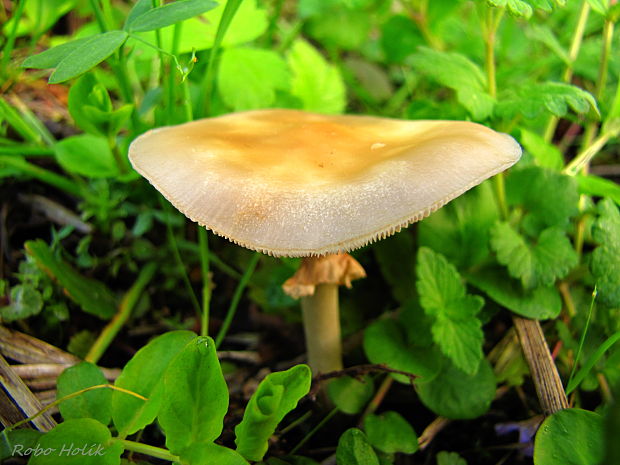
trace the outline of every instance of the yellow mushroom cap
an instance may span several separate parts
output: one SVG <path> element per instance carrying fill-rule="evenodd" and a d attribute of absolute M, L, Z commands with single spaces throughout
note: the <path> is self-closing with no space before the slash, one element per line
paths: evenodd
<path fill-rule="evenodd" d="M 258 110 L 231 114 L 153 130 L 138 137 L 130 146 L 129 157 L 134 168 L 147 179 L 177 208 L 192 220 L 244 247 L 277 256 L 312 256 L 349 251 L 390 235 L 411 223 L 421 219 L 484 180 L 510 167 L 520 158 L 521 148 L 513 138 L 475 123 L 458 121 L 410 121 L 364 116 L 329 116 L 294 110 Z"/>

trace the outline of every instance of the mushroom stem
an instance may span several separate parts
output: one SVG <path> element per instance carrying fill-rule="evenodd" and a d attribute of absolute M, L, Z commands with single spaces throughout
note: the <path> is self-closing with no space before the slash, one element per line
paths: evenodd
<path fill-rule="evenodd" d="M 301 304 L 309 367 L 310 366 L 314 374 L 324 373 L 343 369 L 338 296 L 338 284 L 317 284 L 314 294 L 301 298 Z"/>

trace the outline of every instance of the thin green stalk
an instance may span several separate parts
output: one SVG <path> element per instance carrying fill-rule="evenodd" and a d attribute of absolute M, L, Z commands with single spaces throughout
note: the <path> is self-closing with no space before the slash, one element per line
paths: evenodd
<path fill-rule="evenodd" d="M 334 408 L 298 443 L 291 451 L 289 455 L 293 455 L 309 440 L 334 416 L 338 413 L 338 408 Z"/>
<path fill-rule="evenodd" d="M 110 0 L 101 0 L 102 8 L 102 12 L 105 19 L 105 23 L 112 28 L 114 28 L 114 20 L 112 7 L 111 2 Z"/>
<path fill-rule="evenodd" d="M 34 147 L 19 145 L 14 146 L 0 146 L 0 154 L 5 155 L 14 155 L 42 157 L 46 157 L 53 156 L 54 152 L 51 148 L 41 147 Z"/>
<path fill-rule="evenodd" d="M 122 155 L 119 148 L 114 135 L 111 135 L 108 139 L 108 144 L 109 146 L 116 164 L 121 174 L 124 174 L 128 172 L 129 168 L 127 159 Z"/>
<path fill-rule="evenodd" d="M 88 0 L 95 16 L 96 21 L 101 32 L 107 32 L 108 28 L 106 22 L 105 17 L 98 4 L 97 0 Z"/>
<path fill-rule="evenodd" d="M 217 29 L 213 45 L 210 52 L 207 70 L 204 76 L 201 87 L 196 114 L 197 117 L 202 117 L 210 114 L 211 97 L 214 85 L 215 71 L 215 61 L 225 34 L 240 5 L 243 0 L 231 0 L 227 1 Z"/>
<path fill-rule="evenodd" d="M 501 219 L 504 220 L 508 219 L 509 215 L 509 211 L 506 198 L 505 183 L 505 177 L 503 172 L 499 173 L 493 178 L 496 195 L 496 198 L 498 205 Z"/>
<path fill-rule="evenodd" d="M 601 135 L 582 151 L 564 168 L 563 172 L 571 176 L 575 175 L 588 166 L 590 162 L 600 151 L 612 137 L 617 136 L 617 131 L 612 132 L 606 132 Z"/>
<path fill-rule="evenodd" d="M 271 48 L 272 44 L 273 44 L 275 32 L 277 27 L 277 23 L 281 15 L 282 10 L 284 2 L 284 0 L 276 0 L 276 1 L 273 13 L 270 18 L 269 24 L 267 30 L 265 42 L 267 47 L 265 48 Z"/>
<path fill-rule="evenodd" d="M 172 462 L 180 463 L 180 458 L 172 454 L 169 450 L 162 448 L 156 447 L 141 443 L 124 439 L 118 439 L 122 444 L 124 449 L 156 458 Z"/>
<path fill-rule="evenodd" d="M 67 178 L 30 163 L 24 159 L 13 156 L 0 155 L 0 165 L 4 164 L 19 170 L 23 173 L 57 188 L 77 197 L 82 197 L 83 193 L 81 187 L 71 180 Z"/>
<path fill-rule="evenodd" d="M 235 290 L 225 318 L 215 340 L 216 347 L 219 347 L 227 333 L 235 314 L 240 300 L 244 290 L 247 285 L 254 270 L 262 254 L 256 252 L 253 255 L 244 273 Z"/>
<path fill-rule="evenodd" d="M 18 26 L 24 11 L 26 0 L 18 0 L 17 7 L 13 16 L 13 24 L 11 30 L 8 34 L 7 41 L 4 46 L 2 51 L 3 51 L 2 61 L 0 67 L 0 76 L 5 76 L 15 43 L 17 31 Z"/>
<path fill-rule="evenodd" d="M 568 381 L 566 386 L 570 386 L 575 374 L 579 361 L 590 325 L 592 315 L 595 301 L 597 295 L 597 291 L 596 286 L 593 292 L 585 326 L 581 335 L 578 349 L 576 354 Z"/>
<path fill-rule="evenodd" d="M 113 318 L 104 328 L 95 342 L 91 347 L 85 358 L 86 361 L 96 364 L 130 316 L 144 289 L 151 280 L 155 273 L 157 268 L 155 263 L 148 263 L 140 272 L 134 284 L 127 292 L 124 296 L 119 306 L 119 310 Z"/>
<path fill-rule="evenodd" d="M 488 91 L 491 97 L 496 98 L 497 93 L 496 74 L 495 46 L 496 42 L 496 35 L 504 10 L 500 9 L 496 14 L 495 9 L 496 8 L 488 6 L 487 9 L 487 14 L 485 19 L 484 28 L 485 56 L 485 66 L 487 74 L 488 86 Z"/>
<path fill-rule="evenodd" d="M 208 235 L 207 230 L 203 227 L 197 224 L 198 231 L 199 245 L 201 262 L 202 286 L 202 309 L 201 332 L 201 336 L 208 336 L 210 307 L 211 291 L 211 286 L 209 268 L 210 267 L 209 256 Z"/>
<path fill-rule="evenodd" d="M 201 318 L 201 308 L 192 286 L 181 256 L 179 250 L 172 227 L 167 220 L 166 227 L 168 240 L 176 262 L 181 274 L 181 278 L 186 288 L 188 295 L 196 313 Z M 159 196 L 159 199 L 162 209 L 169 213 L 170 213 L 170 206 L 166 200 Z"/>
<path fill-rule="evenodd" d="M 585 29 L 590 9 L 588 1 L 584 0 L 580 11 L 578 21 L 573 36 L 568 56 L 569 60 L 562 77 L 563 82 L 570 83 L 573 75 L 573 67 L 579 53 L 583 39 Z M 551 141 L 555 132 L 559 118 L 556 116 L 552 115 L 545 130 L 544 138 L 547 142 Z"/>

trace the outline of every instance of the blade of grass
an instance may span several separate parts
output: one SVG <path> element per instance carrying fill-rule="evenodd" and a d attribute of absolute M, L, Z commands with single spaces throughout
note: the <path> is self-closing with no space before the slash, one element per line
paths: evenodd
<path fill-rule="evenodd" d="M 606 352 L 617 342 L 620 340 L 620 332 L 616 332 L 606 340 L 599 347 L 588 359 L 577 373 L 574 378 L 569 381 L 567 388 L 567 394 L 569 394 L 576 389 L 583 380 L 602 356 Z"/>
<path fill-rule="evenodd" d="M 2 51 L 2 60 L 0 64 L 0 76 L 6 76 L 8 67 L 16 39 L 17 31 L 25 6 L 26 0 L 19 0 L 13 17 L 13 24 L 11 30 L 8 34 L 7 39 Z"/>
<path fill-rule="evenodd" d="M 44 140 L 41 134 L 27 122 L 24 119 L 16 109 L 7 102 L 4 98 L 0 96 L 0 120 L 4 120 L 27 142 L 40 145 Z"/>
<path fill-rule="evenodd" d="M 0 146 L 0 154 L 5 155 L 35 156 L 39 156 L 43 157 L 54 156 L 54 151 L 50 148 L 39 147 L 35 147 L 20 145 L 13 146 Z"/>
<path fill-rule="evenodd" d="M 244 273 L 235 290 L 225 318 L 215 340 L 216 347 L 219 347 L 229 329 L 235 314 L 243 292 L 249 281 L 261 255 L 260 253 L 254 253 Z"/>
<path fill-rule="evenodd" d="M 0 165 L 4 164 L 17 169 L 23 173 L 48 184 L 64 191 L 74 196 L 79 197 L 83 196 L 82 188 L 73 181 L 67 178 L 30 163 L 24 159 L 14 156 L 0 155 Z"/>

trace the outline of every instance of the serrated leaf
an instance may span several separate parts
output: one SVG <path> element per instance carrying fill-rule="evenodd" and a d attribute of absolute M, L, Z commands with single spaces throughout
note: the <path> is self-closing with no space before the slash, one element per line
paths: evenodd
<path fill-rule="evenodd" d="M 535 159 L 538 165 L 558 171 L 560 171 L 564 166 L 564 161 L 562 152 L 554 145 L 548 142 L 542 137 L 535 133 L 523 128 L 520 130 L 521 134 L 520 142 L 523 146 Z"/>
<path fill-rule="evenodd" d="M 356 428 L 350 428 L 343 433 L 338 442 L 336 453 L 336 461 L 337 465 L 379 465 L 379 460 L 377 456 L 364 433 L 360 430 Z"/>
<path fill-rule="evenodd" d="M 79 418 L 92 418 L 105 425 L 109 424 L 111 417 L 112 390 L 108 388 L 101 388 L 81 393 L 76 397 L 64 401 L 59 404 L 60 412 L 65 420 Z M 109 384 L 99 367 L 89 362 L 83 362 L 64 370 L 57 380 L 57 400 L 88 387 Z"/>
<path fill-rule="evenodd" d="M 19 284 L 12 287 L 10 292 L 9 305 L 0 307 L 0 316 L 4 322 L 10 322 L 30 317 L 40 313 L 43 308 L 43 299 L 40 292 L 34 287 L 28 284 Z"/>
<path fill-rule="evenodd" d="M 593 230 L 593 240 L 600 245 L 591 253 L 590 268 L 597 282 L 599 300 L 607 305 L 614 307 L 620 306 L 620 258 L 620 216 L 620 212 L 617 207 L 610 199 L 604 199 L 598 204 L 599 216 L 595 223 Z"/>
<path fill-rule="evenodd" d="M 86 38 L 77 39 L 57 46 L 35 55 L 28 57 L 23 61 L 21 66 L 25 68 L 45 69 L 50 68 L 55 68 L 63 59 L 74 51 L 78 49 L 91 39 L 91 37 L 84 37 Z"/>
<path fill-rule="evenodd" d="M 495 395 L 496 383 L 492 368 L 486 359 L 482 359 L 478 370 L 472 375 L 468 375 L 450 364 L 444 367 L 437 377 L 429 382 L 416 381 L 416 388 L 422 403 L 439 415 L 454 419 L 469 419 L 481 416 L 488 410 Z"/>
<path fill-rule="evenodd" d="M 123 31 L 111 31 L 94 36 L 73 50 L 60 61 L 49 79 L 49 83 L 55 84 L 66 81 L 79 75 L 89 70 L 107 58 L 119 48 L 124 43 L 128 36 L 127 32 Z"/>
<path fill-rule="evenodd" d="M 67 295 L 72 299 L 86 312 L 104 319 L 110 319 L 116 312 L 116 300 L 113 293 L 100 281 L 84 277 L 61 259 L 55 255 L 45 242 L 39 239 L 34 241 L 27 241 L 24 245 L 29 255 L 35 259 L 37 266 L 47 273 L 51 278 L 57 281 L 59 285 L 63 287 Z"/>
<path fill-rule="evenodd" d="M 480 321 L 476 316 L 485 302 L 478 296 L 466 295 L 465 288 L 455 267 L 448 262 L 443 256 L 425 247 L 421 247 L 418 252 L 417 263 L 417 289 L 420 296 L 420 302 L 426 313 L 434 318 L 432 325 L 433 338 L 444 354 L 450 358 L 456 366 L 469 374 L 475 373 L 483 356 L 482 349 L 483 335 Z"/>
<path fill-rule="evenodd" d="M 387 411 L 380 415 L 370 414 L 364 420 L 364 428 L 369 442 L 377 449 L 384 453 L 389 454 L 399 453 L 412 454 L 418 450 L 418 438 L 414 430 L 409 423 L 401 415 L 394 411 Z"/>
<path fill-rule="evenodd" d="M 29 460 L 28 465 L 119 465 L 123 447 L 119 440 L 112 437 L 110 432 L 106 426 L 93 419 L 87 418 L 68 420 L 58 425 L 40 438 L 38 445 L 41 449 L 51 451 L 48 455 L 44 454 L 34 455 Z"/>
<path fill-rule="evenodd" d="M 520 279 L 525 289 L 532 289 L 538 286 L 552 286 L 557 279 L 564 278 L 578 262 L 578 257 L 570 241 L 562 229 L 557 227 L 548 228 L 542 231 L 535 244 L 530 243 L 507 223 L 496 223 L 491 233 L 491 246 L 496 251 L 498 262 L 508 267 L 509 274 L 515 278 Z"/>
<path fill-rule="evenodd" d="M 277 426 L 287 413 L 294 409 L 301 398 L 307 394 L 310 388 L 312 375 L 310 369 L 307 365 L 298 365 L 286 371 L 269 374 L 259 385 L 247 404 L 242 422 L 235 429 L 237 451 L 248 460 L 255 461 L 261 460 L 267 451 L 269 438 L 273 435 Z"/>
<path fill-rule="evenodd" d="M 264 108 L 273 105 L 276 99 L 276 91 L 280 90 L 285 91 L 290 87 L 290 74 L 285 61 L 275 51 L 250 48 L 229 48 L 222 53 L 218 70 L 218 89 L 223 101 L 230 107 L 236 111 Z"/>
<path fill-rule="evenodd" d="M 305 110 L 331 114 L 341 113 L 344 109 L 346 104 L 344 83 L 339 71 L 336 67 L 327 63 L 317 50 L 304 40 L 298 39 L 293 44 L 287 56 L 287 61 L 292 72 L 291 93 L 300 99 Z"/>
<path fill-rule="evenodd" d="M 163 377 L 163 396 L 165 400 L 158 415 L 158 420 L 166 435 L 166 445 L 172 453 L 178 454 L 193 443 L 214 441 L 221 433 L 223 426 L 223 420 L 228 408 L 228 389 L 217 357 L 214 340 L 207 337 L 198 337 L 187 344 L 174 358 L 167 367 Z"/>
<path fill-rule="evenodd" d="M 603 197 L 607 197 L 613 200 L 616 204 L 620 205 L 620 185 L 610 180 L 592 174 L 584 175 L 578 174 L 576 177 L 578 184 L 580 193 L 592 196 Z"/>
<path fill-rule="evenodd" d="M 154 8 L 148 10 L 138 16 L 129 23 L 129 30 L 133 32 L 145 32 L 166 27 L 191 18 L 213 9 L 219 4 L 210 0 L 177 0 L 177 1 Z"/>
<path fill-rule="evenodd" d="M 123 435 L 132 434 L 142 429 L 154 420 L 163 400 L 163 386 L 162 377 L 171 360 L 185 347 L 187 343 L 195 338 L 195 334 L 189 331 L 172 331 L 156 337 L 138 351 L 125 366 L 115 382 L 115 386 L 140 394 L 149 400 L 145 401 L 115 390 L 112 400 L 112 416 L 115 427 Z"/>

